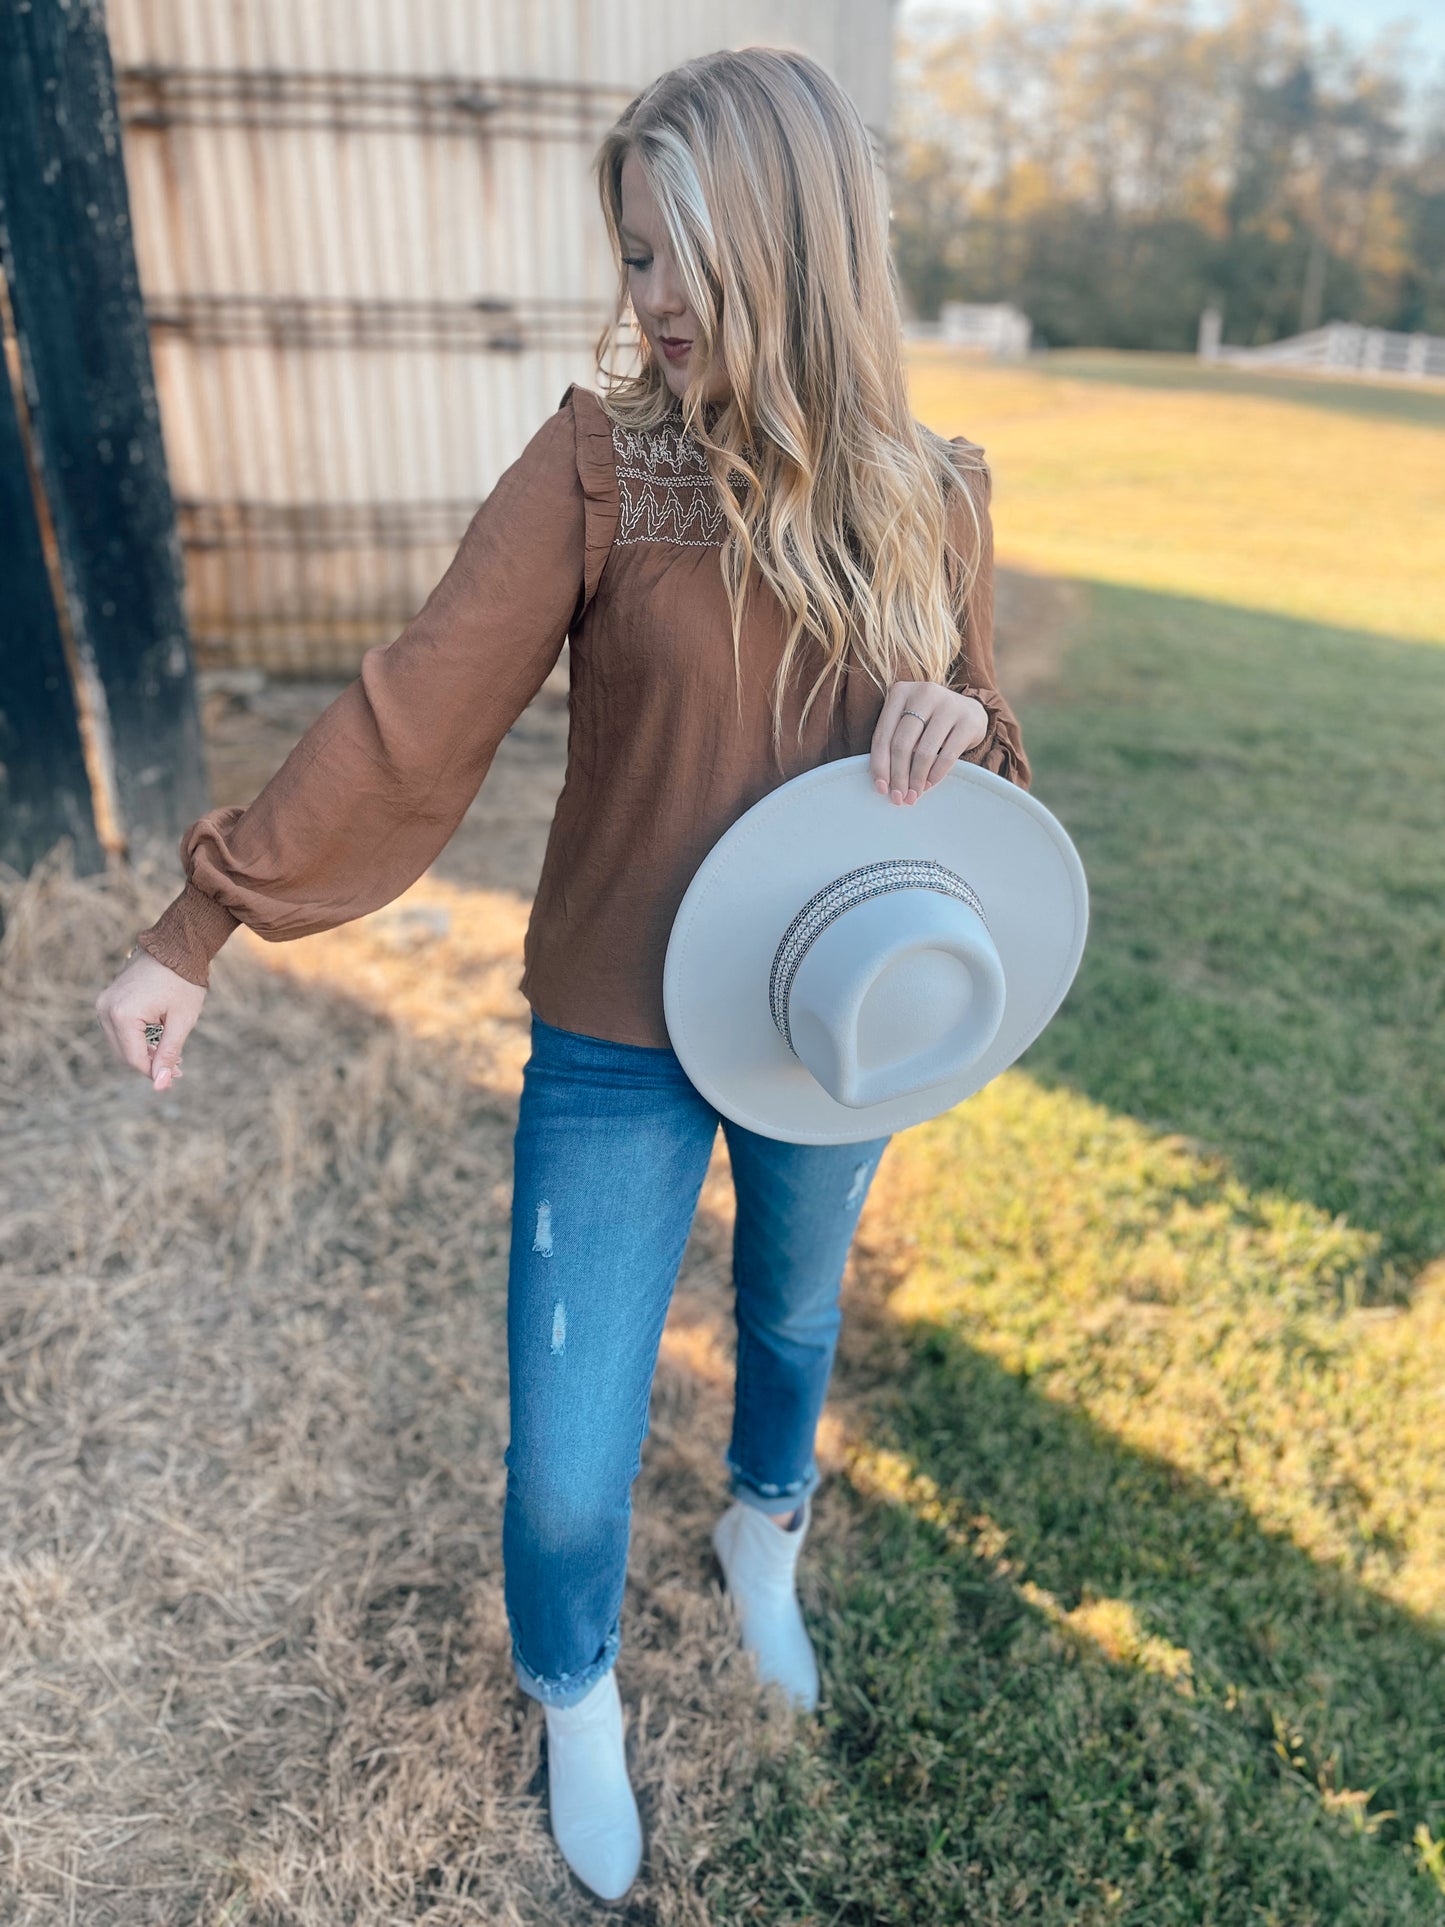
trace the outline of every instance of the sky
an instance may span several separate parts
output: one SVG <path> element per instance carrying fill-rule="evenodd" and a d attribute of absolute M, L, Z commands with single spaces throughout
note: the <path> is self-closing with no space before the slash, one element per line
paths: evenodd
<path fill-rule="evenodd" d="M 1372 43 L 1381 31 L 1398 22 L 1413 28 L 1416 76 L 1445 83 L 1445 0 L 1300 0 L 1307 20 L 1321 28 L 1337 30 L 1346 41 L 1362 46 Z M 900 0 L 897 17 L 901 25 L 922 14 L 955 11 L 966 17 L 992 11 L 990 0 Z M 1217 17 L 1220 9 L 1208 0 L 1198 0 L 1198 18 Z"/>
<path fill-rule="evenodd" d="M 1437 67 L 1445 53 L 1445 5 L 1436 0 L 1428 4 L 1401 4 L 1401 0 L 1303 0 L 1304 13 L 1313 23 L 1338 29 L 1346 39 L 1363 44 L 1375 38 L 1380 29 L 1397 22 L 1406 23 L 1414 28 L 1414 43 L 1431 67 Z"/>

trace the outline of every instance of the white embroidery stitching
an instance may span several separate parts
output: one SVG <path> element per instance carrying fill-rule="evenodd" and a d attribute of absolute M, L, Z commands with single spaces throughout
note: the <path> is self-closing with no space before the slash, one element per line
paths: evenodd
<path fill-rule="evenodd" d="M 665 424 L 651 430 L 631 430 L 613 423 L 612 432 L 620 499 L 619 527 L 614 541 L 619 544 L 653 541 L 671 542 L 691 546 L 720 546 L 727 528 L 703 451 L 686 430 Z"/>

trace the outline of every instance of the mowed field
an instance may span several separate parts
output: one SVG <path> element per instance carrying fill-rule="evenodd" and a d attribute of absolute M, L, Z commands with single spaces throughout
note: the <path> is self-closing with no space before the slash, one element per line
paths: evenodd
<path fill-rule="evenodd" d="M 617 1920 L 869 1927 L 875 1922 L 1412 1927 L 1445 1919 L 1445 420 L 1432 398 L 1206 374 L 1172 357 L 1062 357 L 1014 371 L 916 353 L 915 412 L 987 447 L 1001 564 L 1000 680 L 1015 693 L 1041 797 L 1074 834 L 1091 880 L 1091 941 L 1064 1009 L 1015 1067 L 956 1111 L 894 1139 L 860 1226 L 802 1585 L 826 1686 L 820 1719 L 793 1722 L 757 1694 L 736 1651 L 709 1550 L 731 1399 L 730 1184 L 720 1137 L 665 1337 L 636 1507 L 620 1677 L 650 1856 Z M 523 716 L 444 858 L 394 907 L 322 937 L 273 947 L 239 932 L 220 958 L 181 1086 L 161 1098 L 111 1065 L 90 1011 L 95 993 L 175 886 L 173 848 L 133 878 L 3 877 L 0 1357 L 0 1919 L 145 1927 L 569 1921 L 604 1917 L 568 1878 L 547 1836 L 540 1714 L 509 1677 L 500 1562 L 510 1135 L 527 1043 L 519 947 L 566 746 L 565 687 L 553 682 Z M 217 802 L 249 797 L 331 693 L 317 684 L 207 713 Z"/>
<path fill-rule="evenodd" d="M 1165 357 L 1066 357 L 1013 373 L 920 351 L 913 366 L 916 413 L 990 451 L 999 556 L 1091 585 L 1051 680 L 1019 702 L 1040 795 L 1072 830 L 1091 878 L 1091 943 L 1064 1010 L 1015 1068 L 956 1111 L 904 1136 L 874 1191 L 864 1271 L 901 1347 L 847 1475 L 868 1541 L 833 1578 L 831 1676 L 845 1687 L 833 1735 L 766 1786 L 754 1903 L 767 1919 L 1348 1923 L 1445 1920 L 1445 540 L 1445 423 L 1432 399 L 1403 421 L 1378 391 L 1208 382 Z M 763 1868 L 780 1855 L 811 1911 L 768 1906 Z"/>
<path fill-rule="evenodd" d="M 1008 499 L 997 509 L 1008 554 L 1016 561 L 1060 574 L 1225 603 L 1380 636 L 1440 642 L 1445 630 L 1445 395 L 1389 385 L 1217 372 L 1185 358 L 1160 355 L 1057 354 L 1037 373 L 960 362 L 933 347 L 913 349 L 912 392 L 918 418 L 984 443 Z"/>

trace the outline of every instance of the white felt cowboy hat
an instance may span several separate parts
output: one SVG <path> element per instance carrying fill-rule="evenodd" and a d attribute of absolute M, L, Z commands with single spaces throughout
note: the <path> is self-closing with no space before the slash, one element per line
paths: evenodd
<path fill-rule="evenodd" d="M 1081 860 L 1063 826 L 1037 798 L 1005 778 L 963 761 L 912 806 L 896 805 L 874 789 L 866 753 L 823 764 L 779 786 L 741 816 L 712 847 L 694 875 L 673 921 L 664 966 L 664 1011 L 671 1043 L 688 1077 L 721 1114 L 764 1136 L 799 1143 L 848 1143 L 883 1136 L 937 1115 L 979 1090 L 1023 1053 L 1057 1011 L 1077 971 L 1087 929 L 1087 887 Z"/>

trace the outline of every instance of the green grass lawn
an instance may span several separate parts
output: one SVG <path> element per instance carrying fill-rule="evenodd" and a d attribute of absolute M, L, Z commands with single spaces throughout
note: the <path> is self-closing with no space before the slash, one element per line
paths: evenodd
<path fill-rule="evenodd" d="M 911 370 L 915 412 L 943 433 L 964 433 L 984 445 L 995 474 L 994 513 L 1000 556 L 1044 571 L 1288 616 L 1379 636 L 1441 642 L 1445 636 L 1445 425 L 1426 413 L 1440 397 L 1421 394 L 1409 419 L 1362 414 L 1355 383 L 1348 390 L 1356 405 L 1325 408 L 1278 396 L 1279 379 L 1259 394 L 1185 384 L 1185 371 L 1149 356 L 1129 383 L 1103 379 L 1096 357 L 1076 371 L 1002 367 L 918 351 Z"/>
<path fill-rule="evenodd" d="M 1051 689 L 1022 711 L 1039 795 L 1071 829 L 1091 879 L 1090 945 L 1064 1009 L 1017 1066 L 958 1109 L 894 1140 L 858 1239 L 859 1272 L 899 1357 L 843 1481 L 847 1547 L 811 1549 L 810 1599 L 829 1695 L 826 1713 L 753 1771 L 707 1874 L 716 1918 L 766 1922 L 1171 1923 L 1445 1923 L 1445 774 L 1445 598 L 1434 600 L 1445 540 L 1437 496 L 1391 483 L 1392 525 L 1348 555 L 1356 610 L 1404 538 L 1419 560 L 1388 584 L 1405 633 L 1322 615 L 1330 584 L 1300 577 L 1316 538 L 1284 512 L 1299 464 L 1255 421 L 1248 499 L 1272 518 L 1231 551 L 1242 500 L 1199 491 L 1192 479 L 1222 430 L 1210 410 L 1277 412 L 1278 400 L 1179 395 L 1201 439 L 1176 451 L 1182 482 L 1144 586 L 1124 580 L 1128 541 L 1089 504 L 1094 470 L 1158 466 L 1158 425 L 1119 386 L 1110 447 L 1094 446 L 1098 412 L 1063 401 L 1050 428 L 1031 373 L 989 375 L 986 408 L 935 405 L 929 419 L 990 445 L 1001 552 L 1037 556 L 1071 526 L 1091 607 Z M 1399 435 L 1428 437 L 1445 476 L 1445 432 L 1288 404 L 1315 435 L 1350 436 L 1354 475 L 1386 460 Z"/>
<path fill-rule="evenodd" d="M 1396 378 L 1328 378 L 1301 372 L 1200 361 L 1195 355 L 1097 350 L 1056 350 L 1030 357 L 1026 365 L 1047 377 L 1104 381 L 1112 385 L 1189 389 L 1208 394 L 1235 394 L 1295 402 L 1305 406 L 1413 423 L 1445 426 L 1445 383 L 1407 383 Z"/>

